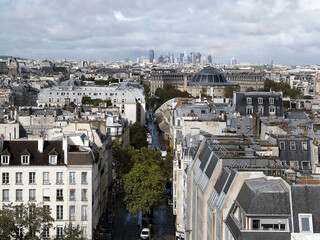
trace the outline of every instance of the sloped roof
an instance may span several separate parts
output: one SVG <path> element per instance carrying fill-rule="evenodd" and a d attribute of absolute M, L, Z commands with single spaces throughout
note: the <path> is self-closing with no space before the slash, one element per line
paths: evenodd
<path fill-rule="evenodd" d="M 24 141 L 16 140 L 11 141 L 4 141 L 3 148 L 7 150 L 10 154 L 10 161 L 9 165 L 15 166 L 16 165 L 21 165 L 21 155 L 30 155 L 30 165 L 50 165 L 48 155 L 54 148 L 58 155 L 57 165 L 64 165 L 64 156 L 62 148 L 62 141 L 44 141 L 43 153 L 38 152 L 38 141 L 22 140 Z"/>
<path fill-rule="evenodd" d="M 247 215 L 257 216 L 256 215 L 262 216 L 267 215 L 290 215 L 290 209 L 289 192 L 288 190 L 281 180 L 267 180 L 263 178 L 258 178 L 256 179 L 250 179 L 245 181 L 237 197 L 236 201 L 242 208 Z"/>

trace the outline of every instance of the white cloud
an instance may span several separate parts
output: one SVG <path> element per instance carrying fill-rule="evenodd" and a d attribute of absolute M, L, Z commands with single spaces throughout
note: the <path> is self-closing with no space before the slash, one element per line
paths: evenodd
<path fill-rule="evenodd" d="M 1 24 L 0 33 L 0 54 L 37 58 L 98 59 L 122 59 L 127 56 L 133 59 L 140 55 L 147 55 L 149 49 L 153 48 L 157 55 L 161 53 L 170 52 L 177 54 L 185 50 L 188 52 L 199 51 L 203 54 L 213 54 L 216 61 L 227 60 L 231 57 L 235 57 L 240 61 L 249 61 L 258 59 L 268 62 L 272 59 L 276 62 L 291 63 L 306 63 L 318 61 L 316 56 L 320 55 L 318 40 L 320 36 L 320 0 L 242 0 L 206 1 L 164 0 L 160 1 L 152 0 L 123 0 L 119 1 L 107 0 L 71 0 L 67 1 L 61 0 L 52 1 L 38 0 L 27 1 L 23 0 L 7 1 L 0 0 L 0 20 Z"/>

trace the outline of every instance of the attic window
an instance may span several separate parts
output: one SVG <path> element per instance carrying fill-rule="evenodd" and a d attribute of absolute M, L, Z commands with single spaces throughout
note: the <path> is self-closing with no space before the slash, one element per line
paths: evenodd
<path fill-rule="evenodd" d="M 57 163 L 57 155 L 49 155 L 49 164 L 54 165 L 58 164 Z"/>
<path fill-rule="evenodd" d="M 263 104 L 263 98 L 259 97 L 258 100 L 258 104 Z"/>
<path fill-rule="evenodd" d="M 312 214 L 299 214 L 299 223 L 300 233 L 313 233 L 313 229 Z"/>
<path fill-rule="evenodd" d="M 252 98 L 251 97 L 247 97 L 246 100 L 247 100 L 247 104 L 252 104 Z"/>
<path fill-rule="evenodd" d="M 269 98 L 269 104 L 272 104 L 273 106 L 274 102 L 274 98 Z"/>
<path fill-rule="evenodd" d="M 4 165 L 9 165 L 10 156 L 8 155 L 2 155 L 1 158 L 1 164 Z"/>
<path fill-rule="evenodd" d="M 21 158 L 21 164 L 25 165 L 29 165 L 30 160 L 30 156 L 28 155 L 22 155 Z"/>

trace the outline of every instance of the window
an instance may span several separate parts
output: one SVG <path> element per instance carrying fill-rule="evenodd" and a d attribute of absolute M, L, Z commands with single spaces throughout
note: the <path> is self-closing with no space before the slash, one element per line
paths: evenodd
<path fill-rule="evenodd" d="M 81 200 L 83 201 L 87 201 L 87 189 L 82 189 L 81 192 Z"/>
<path fill-rule="evenodd" d="M 87 226 L 83 226 L 81 227 L 82 237 L 86 238 L 87 236 Z"/>
<path fill-rule="evenodd" d="M 254 219 L 252 221 L 252 230 L 259 230 L 260 228 L 260 220 Z"/>
<path fill-rule="evenodd" d="M 272 104 L 273 106 L 274 102 L 274 98 L 269 98 L 269 104 Z"/>
<path fill-rule="evenodd" d="M 3 173 L 2 174 L 2 184 L 9 184 L 9 173 L 5 173 L 7 172 Z"/>
<path fill-rule="evenodd" d="M 56 191 L 56 195 L 57 201 L 63 201 L 63 189 L 57 189 Z"/>
<path fill-rule="evenodd" d="M 310 165 L 310 161 L 303 161 L 301 162 L 302 166 L 302 169 L 310 169 L 311 168 Z"/>
<path fill-rule="evenodd" d="M 16 201 L 22 201 L 23 200 L 22 195 L 22 189 L 16 189 Z"/>
<path fill-rule="evenodd" d="M 81 175 L 81 183 L 83 184 L 87 184 L 88 183 L 87 180 L 87 172 L 82 172 Z"/>
<path fill-rule="evenodd" d="M 86 221 L 87 219 L 87 205 L 82 205 L 81 208 L 81 219 L 82 221 Z"/>
<path fill-rule="evenodd" d="M 75 176 L 75 172 L 70 172 L 69 175 L 69 183 L 72 184 L 76 184 Z"/>
<path fill-rule="evenodd" d="M 290 150 L 296 150 L 296 143 L 293 141 L 291 141 L 290 144 Z"/>
<path fill-rule="evenodd" d="M 36 189 L 29 189 L 29 201 L 35 201 L 36 199 Z"/>
<path fill-rule="evenodd" d="M 280 150 L 285 150 L 285 143 L 286 142 L 282 141 L 280 143 Z"/>
<path fill-rule="evenodd" d="M 18 237 L 22 238 L 23 236 L 23 227 L 21 226 L 16 226 L 16 230 L 17 236 Z"/>
<path fill-rule="evenodd" d="M 49 188 L 45 188 L 44 190 L 43 188 L 43 201 L 50 201 L 50 189 Z"/>
<path fill-rule="evenodd" d="M 263 115 L 264 113 L 264 106 L 258 106 L 258 114 Z"/>
<path fill-rule="evenodd" d="M 9 164 L 9 160 L 10 156 L 8 155 L 2 155 L 1 158 L 1 164 L 4 165 L 8 165 Z"/>
<path fill-rule="evenodd" d="M 76 199 L 75 189 L 70 189 L 70 199 L 71 201 L 75 201 Z"/>
<path fill-rule="evenodd" d="M 274 115 L 275 113 L 275 107 L 270 107 L 269 109 L 269 113 L 270 115 Z"/>
<path fill-rule="evenodd" d="M 69 208 L 69 220 L 73 221 L 74 219 L 75 221 L 75 206 L 74 205 L 70 205 Z"/>
<path fill-rule="evenodd" d="M 258 100 L 258 104 L 263 104 L 263 98 L 260 98 L 259 96 Z"/>
<path fill-rule="evenodd" d="M 251 106 L 252 102 L 252 98 L 251 97 L 247 97 L 246 100 L 247 100 L 247 104 L 250 104 Z"/>
<path fill-rule="evenodd" d="M 63 226 L 57 226 L 56 229 L 56 236 L 58 237 L 62 237 L 63 235 Z"/>
<path fill-rule="evenodd" d="M 56 183 L 59 184 L 63 184 L 63 173 L 61 172 L 57 172 L 56 175 Z"/>
<path fill-rule="evenodd" d="M 313 233 L 313 227 L 312 214 L 299 214 L 299 223 L 300 233 L 306 232 Z"/>
<path fill-rule="evenodd" d="M 43 229 L 43 237 L 45 238 L 49 238 L 50 236 L 49 227 L 48 226 L 44 226 Z"/>
<path fill-rule="evenodd" d="M 2 192 L 2 201 L 9 201 L 9 189 L 3 189 Z"/>
<path fill-rule="evenodd" d="M 253 113 L 253 107 L 248 107 L 247 105 L 246 110 L 246 114 L 249 115 Z"/>
<path fill-rule="evenodd" d="M 302 142 L 302 149 L 303 151 L 307 151 L 308 150 L 307 143 L 308 142 Z"/>
<path fill-rule="evenodd" d="M 35 172 L 29 172 L 29 184 L 35 184 Z"/>
<path fill-rule="evenodd" d="M 190 112 L 191 112 L 192 115 L 194 112 L 193 108 Z"/>
<path fill-rule="evenodd" d="M 22 184 L 22 172 L 16 172 L 16 184 Z"/>
<path fill-rule="evenodd" d="M 207 112 L 205 110 L 201 110 L 201 114 L 205 114 Z"/>
<path fill-rule="evenodd" d="M 21 164 L 26 165 L 30 164 L 29 163 L 30 156 L 28 155 L 22 155 L 21 158 Z"/>
<path fill-rule="evenodd" d="M 107 134 L 109 134 L 110 136 L 111 132 L 111 130 L 108 126 L 107 130 Z"/>
<path fill-rule="evenodd" d="M 49 155 L 49 164 L 56 165 L 57 163 L 57 155 Z"/>
<path fill-rule="evenodd" d="M 43 172 L 43 184 L 46 185 L 50 184 L 50 173 L 48 172 Z"/>
<path fill-rule="evenodd" d="M 56 219 L 59 220 L 63 220 L 63 206 L 62 205 L 58 205 L 57 208 L 56 214 L 57 213 Z"/>

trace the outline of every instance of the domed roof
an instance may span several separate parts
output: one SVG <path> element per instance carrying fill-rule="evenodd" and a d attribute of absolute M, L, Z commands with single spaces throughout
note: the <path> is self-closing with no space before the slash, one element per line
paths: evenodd
<path fill-rule="evenodd" d="M 229 82 L 228 83 L 223 73 L 214 68 L 210 66 L 207 66 L 195 74 L 192 79 L 188 83 L 189 86 L 214 86 L 223 85 L 221 86 L 228 85 L 232 85 L 230 86 L 236 85 L 236 84 Z"/>

